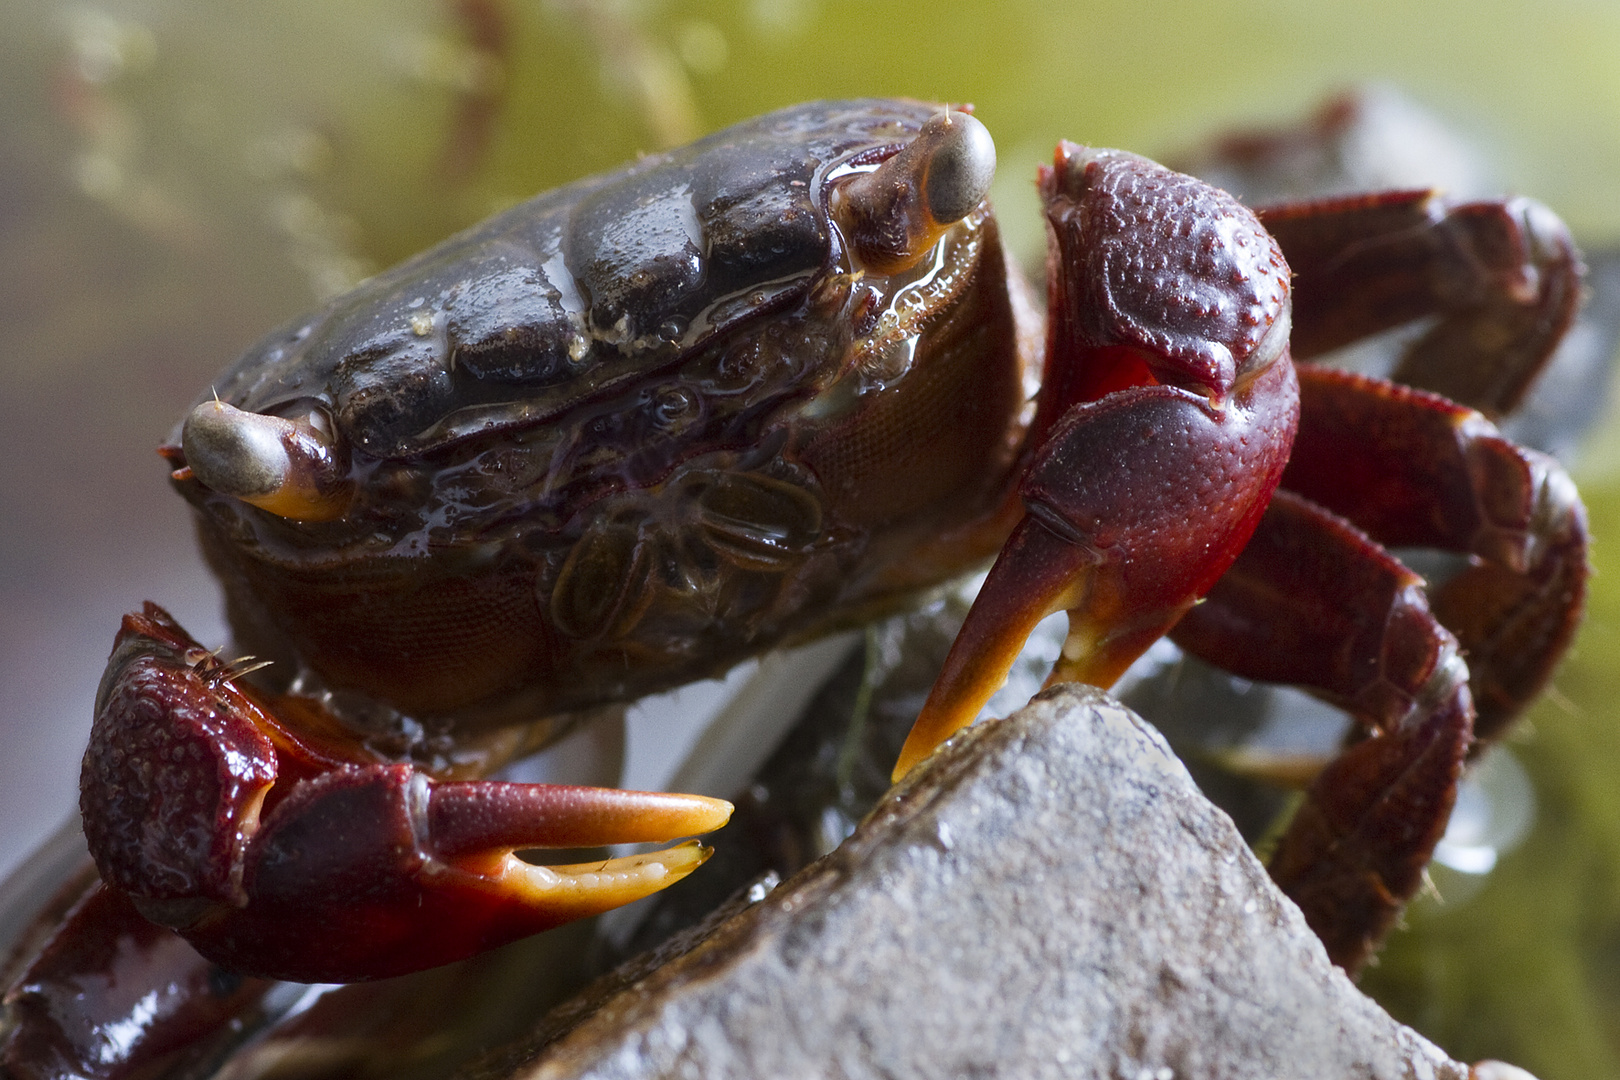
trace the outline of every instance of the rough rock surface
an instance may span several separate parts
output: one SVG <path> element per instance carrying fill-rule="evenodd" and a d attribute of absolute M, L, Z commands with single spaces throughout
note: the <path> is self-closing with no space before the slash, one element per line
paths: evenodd
<path fill-rule="evenodd" d="M 1469 1071 L 1384 1013 L 1334 968 L 1294 907 L 1277 892 L 1226 816 L 1204 800 L 1156 731 L 1101 692 L 1065 686 L 1044 695 L 1008 721 L 971 728 L 888 797 L 842 846 L 741 912 L 688 939 L 685 952 L 635 981 L 619 975 L 616 993 L 550 1041 L 488 1058 L 468 1075 L 554 1078 L 1091 1077 L 1130 1080 L 1185 1078 L 1465 1078 Z"/>

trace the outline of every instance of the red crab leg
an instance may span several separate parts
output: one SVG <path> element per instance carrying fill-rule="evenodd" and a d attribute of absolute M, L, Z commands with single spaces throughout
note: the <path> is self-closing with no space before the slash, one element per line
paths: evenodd
<path fill-rule="evenodd" d="M 1366 961 L 1421 883 L 1422 873 L 1446 827 L 1472 734 L 1472 701 L 1456 641 L 1430 612 L 1420 579 L 1348 522 L 1287 491 L 1278 491 L 1250 543 L 1206 599 L 1177 626 L 1172 637 L 1186 649 L 1242 677 L 1308 687 L 1348 709 L 1373 734 L 1342 752 L 1318 775 L 1271 861 L 1272 877 L 1300 907 L 1335 963 L 1353 974 Z"/>
<path fill-rule="evenodd" d="M 1297 387 L 1287 354 L 1288 270 L 1274 244 L 1248 211 L 1225 193 L 1132 155 L 1064 145 L 1040 181 L 1054 240 L 1048 275 L 1051 309 L 1044 398 L 1034 426 L 1038 443 L 1019 490 L 1027 511 L 989 574 L 896 765 L 897 778 L 973 717 L 998 687 L 1034 623 L 1054 610 L 1069 612 L 1070 634 L 1052 678 L 1108 685 L 1227 569 L 1260 517 L 1285 462 L 1297 415 Z"/>
<path fill-rule="evenodd" d="M 1482 742 L 1495 737 L 1544 686 L 1579 622 L 1587 572 L 1585 512 L 1557 462 L 1505 440 L 1479 414 L 1422 391 L 1333 370 L 1301 368 L 1301 428 L 1283 484 L 1243 556 L 1172 634 L 1186 649 L 1244 677 L 1305 686 L 1337 702 L 1381 735 L 1353 746 L 1321 772 L 1272 863 L 1273 877 L 1299 904 L 1336 962 L 1353 972 L 1370 954 L 1421 882 L 1421 872 L 1445 827 L 1461 766 L 1469 750 L 1471 705 L 1479 709 L 1474 732 Z M 1435 591 L 1432 615 L 1420 581 L 1373 541 L 1317 504 L 1326 504 L 1383 542 L 1468 553 L 1472 565 Z M 1472 694 L 1458 656 L 1459 638 Z"/>
<path fill-rule="evenodd" d="M 1585 597 L 1588 535 L 1584 509 L 1569 477 L 1555 459 L 1507 441 L 1478 413 L 1422 391 L 1325 368 L 1300 368 L 1302 424 L 1282 485 L 1344 516 L 1386 545 L 1432 548 L 1469 555 L 1469 567 L 1430 593 L 1436 615 L 1458 638 L 1469 666 L 1477 711 L 1476 735 L 1490 741 L 1543 689 L 1578 628 Z"/>
<path fill-rule="evenodd" d="M 693 842 L 655 853 L 567 866 L 532 866 L 515 857 L 514 849 L 663 841 L 713 830 L 728 819 L 730 804 L 697 796 L 482 781 L 433 781 L 410 765 L 385 763 L 331 738 L 302 739 L 277 720 L 266 701 L 193 641 L 164 611 L 149 603 L 143 613 L 126 617 L 102 686 L 80 789 L 86 836 L 105 881 L 127 893 L 146 917 L 176 930 L 208 958 L 236 971 L 304 982 L 350 981 L 399 974 L 451 961 L 583 916 L 617 907 L 669 885 L 700 865 L 709 852 Z M 307 714 L 314 703 L 288 699 Z"/>
<path fill-rule="evenodd" d="M 1543 205 L 1527 199 L 1456 203 L 1430 191 L 1403 191 L 1335 198 L 1262 209 L 1260 219 L 1278 240 L 1295 275 L 1293 354 L 1301 361 L 1365 337 L 1431 315 L 1437 320 L 1408 350 L 1392 375 L 1396 381 L 1434 391 L 1497 418 L 1513 409 L 1572 322 L 1581 298 L 1582 262 L 1565 225 Z"/>
<path fill-rule="evenodd" d="M 0 1076 L 15 1077 L 145 1077 L 183 1075 L 236 1040 L 230 1023 L 255 1008 L 274 982 L 237 977 L 204 960 L 173 933 L 144 919 L 125 896 L 96 882 L 92 872 L 87 884 L 73 886 L 81 894 L 67 912 L 53 911 L 61 922 L 2 999 L 7 1021 L 0 1029 Z"/>

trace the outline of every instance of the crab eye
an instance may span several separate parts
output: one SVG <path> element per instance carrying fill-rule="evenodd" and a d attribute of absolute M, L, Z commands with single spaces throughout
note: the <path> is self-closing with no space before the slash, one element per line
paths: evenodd
<path fill-rule="evenodd" d="M 210 490 L 237 498 L 284 518 L 307 521 L 332 520 L 343 516 L 353 495 L 346 461 L 325 414 L 317 410 L 297 419 L 247 412 L 215 399 L 195 406 L 182 425 L 181 444 L 189 473 Z"/>
<path fill-rule="evenodd" d="M 994 176 L 996 156 L 993 140 L 987 128 L 969 113 L 949 112 L 929 124 L 940 124 L 943 134 L 933 149 L 925 181 L 928 208 L 933 218 L 943 224 L 953 223 L 967 216 L 986 196 Z"/>
<path fill-rule="evenodd" d="M 984 199 L 995 172 L 994 142 L 983 124 L 965 112 L 946 111 L 928 120 L 910 144 L 871 172 L 854 176 L 833 192 L 828 203 L 833 216 L 843 230 L 852 255 L 861 267 L 885 274 L 898 273 L 915 264 L 954 223 L 967 216 Z"/>

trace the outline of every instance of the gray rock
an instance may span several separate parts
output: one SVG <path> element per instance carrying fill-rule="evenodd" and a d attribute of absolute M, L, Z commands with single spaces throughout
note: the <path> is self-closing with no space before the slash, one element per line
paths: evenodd
<path fill-rule="evenodd" d="M 1117 1080 L 1189 1078 L 1466 1078 L 1469 1070 L 1388 1016 L 1333 967 L 1295 908 L 1275 889 L 1227 817 L 1203 798 L 1157 732 L 1108 696 L 1085 688 L 1062 686 L 1006 721 L 971 728 L 881 803 L 846 843 L 739 913 L 689 936 L 660 967 L 606 984 L 606 1000 L 544 1044 L 487 1060 L 468 1075 L 527 1078 L 778 1078 L 1105 1077 Z"/>

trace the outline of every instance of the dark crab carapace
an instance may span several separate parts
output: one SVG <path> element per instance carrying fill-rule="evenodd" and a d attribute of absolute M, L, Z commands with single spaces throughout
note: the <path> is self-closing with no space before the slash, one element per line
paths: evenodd
<path fill-rule="evenodd" d="M 276 663 L 250 683 L 153 607 L 125 619 L 101 693 L 82 789 L 86 832 L 105 881 L 226 967 L 312 982 L 379 977 L 442 962 L 662 887 L 702 861 L 696 844 L 603 864 L 531 868 L 513 849 L 672 839 L 722 824 L 727 806 L 695 797 L 499 783 L 456 776 L 456 749 L 503 729 L 716 673 L 746 654 L 868 616 L 1001 551 L 897 768 L 902 773 L 977 714 L 1039 617 L 1067 610 L 1070 632 L 1053 677 L 1107 684 L 1172 626 L 1183 646 L 1247 675 L 1302 683 L 1353 712 L 1363 735 L 1321 775 L 1275 858 L 1274 872 L 1345 967 L 1359 965 L 1412 893 L 1445 823 L 1479 714 L 1491 735 L 1536 693 L 1569 640 L 1582 603 L 1585 528 L 1574 490 L 1556 463 L 1501 439 L 1481 415 L 1426 392 L 1291 362 L 1352 339 L 1422 317 L 1433 322 L 1412 363 L 1523 383 L 1554 347 L 1578 300 L 1580 261 L 1557 219 L 1525 201 L 1453 204 L 1429 193 L 1393 193 L 1252 212 L 1224 193 L 1135 156 L 1062 144 L 1039 180 L 1052 238 L 1045 334 L 1003 252 L 985 193 L 994 161 L 988 135 L 971 116 L 915 102 L 867 101 L 799 106 L 534 199 L 373 280 L 252 350 L 225 373 L 167 449 L 244 649 Z M 1472 560 L 1436 601 L 1378 542 L 1442 547 Z"/>

